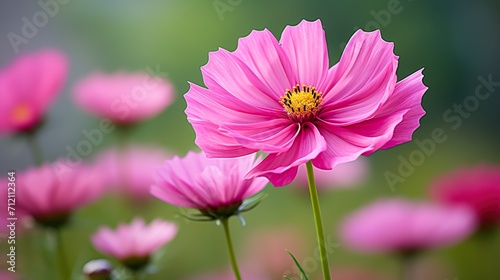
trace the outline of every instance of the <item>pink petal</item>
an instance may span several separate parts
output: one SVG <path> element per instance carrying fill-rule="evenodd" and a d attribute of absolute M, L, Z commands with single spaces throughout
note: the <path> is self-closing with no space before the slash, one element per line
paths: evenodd
<path fill-rule="evenodd" d="M 393 43 L 386 43 L 381 37 L 379 31 L 371 32 L 364 32 L 359 29 L 353 36 L 346 47 L 338 64 L 332 67 L 327 80 L 331 83 L 331 90 L 324 92 L 323 98 L 325 106 L 321 112 L 320 117 L 334 123 L 341 125 L 353 124 L 371 117 L 376 111 L 387 99 L 393 91 L 396 83 L 397 56 L 393 55 Z"/>
<path fill-rule="evenodd" d="M 267 178 L 276 186 L 282 186 L 290 183 L 295 177 L 297 170 L 297 166 L 315 158 L 326 148 L 326 144 L 325 140 L 314 125 L 310 123 L 304 123 L 302 126 L 300 135 L 295 140 L 291 148 L 287 152 L 270 154 L 258 165 L 248 173 L 247 177 L 252 177 L 263 176 Z"/>
<path fill-rule="evenodd" d="M 314 166 L 321 169 L 330 170 L 336 165 L 341 163 L 353 161 L 366 152 L 372 151 L 390 139 L 395 125 L 401 121 L 404 111 L 398 115 L 394 115 L 389 118 L 372 123 L 370 121 L 357 125 L 349 126 L 344 128 L 340 127 L 336 127 L 328 123 L 319 121 L 316 125 L 325 139 L 327 146 L 326 150 L 321 153 L 313 161 Z M 377 125 L 381 125 L 379 128 Z"/>
<path fill-rule="evenodd" d="M 421 103 L 422 98 L 427 88 L 422 82 L 423 76 L 422 74 L 423 68 L 397 83 L 394 92 L 387 102 L 380 108 L 380 115 L 387 115 L 403 109 L 410 109 L 404 116 L 402 121 L 396 127 L 392 139 L 385 144 L 382 148 L 383 149 L 389 148 L 406 142 L 411 141 L 413 132 L 420 126 L 419 120 L 425 113 Z"/>
<path fill-rule="evenodd" d="M 279 93 L 269 92 L 268 88 L 238 57 L 224 49 L 209 53 L 209 60 L 207 64 L 201 68 L 202 73 L 205 84 L 211 91 L 221 93 L 232 96 L 240 101 L 239 103 L 252 110 L 254 114 L 273 115 L 279 114 L 283 111 L 283 107 L 279 102 Z"/>
<path fill-rule="evenodd" d="M 279 100 L 287 88 L 291 88 L 295 83 L 288 58 L 276 39 L 270 31 L 266 29 L 262 31 L 252 31 L 250 35 L 239 39 L 238 47 L 234 53 L 257 77 L 263 83 L 268 87 L 265 93 L 269 93 L 269 97 Z"/>
<path fill-rule="evenodd" d="M 280 42 L 284 51 L 287 55 L 295 76 L 293 81 L 293 85 L 298 83 L 321 88 L 328 71 L 329 62 L 327 45 L 324 31 L 320 20 L 309 22 L 304 20 L 296 26 L 287 26 L 283 31 Z"/>
<path fill-rule="evenodd" d="M 291 121 L 287 118 L 280 118 L 278 119 L 274 119 L 256 124 L 227 124 L 222 127 L 232 137 L 239 143 L 248 148 L 259 150 L 268 153 L 286 152 L 292 145 L 300 130 L 300 125 Z"/>
<path fill-rule="evenodd" d="M 196 144 L 210 157 L 225 157 L 245 155 L 257 151 L 244 147 L 225 132 L 219 130 L 219 124 L 228 121 L 236 123 L 257 122 L 264 121 L 269 118 L 241 111 L 245 110 L 246 106 L 239 108 L 233 103 L 227 102 L 232 100 L 230 95 L 220 95 L 215 92 L 205 89 L 194 84 L 190 84 L 190 90 L 186 93 L 185 98 L 188 105 L 185 112 L 196 133 Z"/>
<path fill-rule="evenodd" d="M 403 116 L 408 113 L 408 109 L 405 110 L 401 110 L 385 116 L 376 117 L 362 122 L 360 123 L 345 127 L 345 128 L 354 133 L 360 135 L 369 139 L 370 145 L 370 149 L 362 155 L 368 155 L 378 150 L 392 138 L 393 138 L 394 134 L 395 127 L 403 121 Z"/>

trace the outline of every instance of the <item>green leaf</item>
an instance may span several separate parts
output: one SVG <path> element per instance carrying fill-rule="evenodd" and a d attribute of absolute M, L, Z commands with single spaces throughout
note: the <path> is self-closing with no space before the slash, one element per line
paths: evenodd
<path fill-rule="evenodd" d="M 286 252 L 292 257 L 292 258 L 294 262 L 299 269 L 299 270 L 301 273 L 301 280 L 308 280 L 308 278 L 305 272 L 293 254 L 289 251 Z M 285 279 L 292 280 L 290 277 L 285 276 Z"/>
<path fill-rule="evenodd" d="M 261 203 L 268 195 L 264 193 L 260 193 L 243 201 L 238 210 L 238 213 L 241 213 L 246 212 L 251 210 Z"/>

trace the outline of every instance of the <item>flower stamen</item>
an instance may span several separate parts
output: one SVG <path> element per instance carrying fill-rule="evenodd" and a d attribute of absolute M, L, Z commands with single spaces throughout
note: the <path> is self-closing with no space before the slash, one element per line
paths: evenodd
<path fill-rule="evenodd" d="M 323 101 L 322 97 L 322 93 L 317 91 L 314 86 L 308 86 L 304 84 L 301 86 L 298 84 L 291 89 L 292 90 L 288 89 L 285 91 L 285 95 L 281 96 L 280 104 L 282 104 L 290 117 L 296 120 L 300 120 L 301 121 L 305 119 L 308 120 L 314 117 L 321 107 Z"/>

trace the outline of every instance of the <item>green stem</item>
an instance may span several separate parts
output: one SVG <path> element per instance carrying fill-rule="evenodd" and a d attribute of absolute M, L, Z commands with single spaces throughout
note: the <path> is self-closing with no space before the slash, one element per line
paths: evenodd
<path fill-rule="evenodd" d="M 43 156 L 41 150 L 37 144 L 36 142 L 35 135 L 33 134 L 28 134 L 27 137 L 28 145 L 34 159 L 36 165 L 39 166 L 43 163 Z"/>
<path fill-rule="evenodd" d="M 308 177 L 308 182 L 311 201 L 313 211 L 316 230 L 317 236 L 317 240 L 319 248 L 321 264 L 324 280 L 331 280 L 330 271 L 328 261 L 328 256 L 326 250 L 326 246 L 320 207 L 317 189 L 316 186 L 314 176 L 313 166 L 310 160 L 306 165 Z"/>
<path fill-rule="evenodd" d="M 54 229 L 57 254 L 58 262 L 59 270 L 60 268 L 61 279 L 66 280 L 66 279 L 70 279 L 70 273 L 68 270 L 67 260 L 66 255 L 64 249 L 62 237 L 62 233 L 60 228 L 56 228 L 58 229 Z"/>
<path fill-rule="evenodd" d="M 404 280 L 413 280 L 413 276 L 415 256 L 412 254 L 410 255 L 404 254 L 400 257 L 401 261 L 401 279 Z"/>
<path fill-rule="evenodd" d="M 236 260 L 234 252 L 230 233 L 228 223 L 228 219 L 226 218 L 227 219 L 222 219 L 221 222 L 223 226 L 226 238 L 232 268 L 235 276 L 237 280 L 241 280 L 241 278 L 238 266 Z"/>

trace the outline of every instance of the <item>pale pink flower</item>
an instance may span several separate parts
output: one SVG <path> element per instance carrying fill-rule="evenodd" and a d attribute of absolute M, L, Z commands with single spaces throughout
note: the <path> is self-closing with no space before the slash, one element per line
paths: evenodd
<path fill-rule="evenodd" d="M 47 226 L 59 226 L 65 223 L 74 210 L 98 199 L 103 191 L 102 179 L 94 168 L 81 164 L 74 167 L 69 167 L 63 159 L 52 164 L 46 163 L 39 167 L 32 168 L 18 174 L 16 191 L 17 193 L 16 208 L 23 211 L 31 216 L 40 224 Z"/>
<path fill-rule="evenodd" d="M 500 166 L 484 165 L 479 165 L 474 167 L 464 167 L 443 175 L 434 181 L 431 186 L 431 191 L 436 200 L 452 205 L 465 205 L 471 207 L 474 211 L 482 226 L 488 226 L 500 223 Z"/>
<path fill-rule="evenodd" d="M 331 170 L 325 170 L 314 168 L 315 181 L 319 190 L 324 190 L 340 188 L 346 188 L 356 186 L 362 184 L 368 176 L 369 170 L 369 166 L 368 161 L 364 158 L 359 158 L 354 161 L 343 163 L 336 166 Z M 293 183 L 306 190 L 308 187 L 308 180 L 306 166 L 304 165 L 299 168 L 298 173 Z"/>
<path fill-rule="evenodd" d="M 74 88 L 74 99 L 78 106 L 89 113 L 98 117 L 111 119 L 115 123 L 127 124 L 136 122 L 153 117 L 159 113 L 172 103 L 174 99 L 174 91 L 170 82 L 157 76 L 152 76 L 145 72 L 131 73 L 118 72 L 113 74 L 94 73 L 82 79 Z"/>
<path fill-rule="evenodd" d="M 50 106 L 59 93 L 64 83 L 67 73 L 67 60 L 65 55 L 55 50 L 44 50 L 34 53 L 21 55 L 0 71 L 0 133 L 11 133 L 28 131 L 36 127 L 42 120 Z"/>
<path fill-rule="evenodd" d="M 325 36 L 321 23 L 318 19 L 314 22 L 302 21 L 298 26 L 286 26 L 279 43 L 269 30 L 254 31 L 248 36 L 240 39 L 236 51 L 232 52 L 223 49 L 210 53 L 208 63 L 201 69 L 206 89 L 192 83 L 185 97 L 187 104 L 186 114 L 196 133 L 196 143 L 210 157 L 236 157 L 260 151 L 270 154 L 250 172 L 248 177 L 265 176 L 276 186 L 286 185 L 294 179 L 299 165 L 311 161 L 317 168 L 330 170 L 337 164 L 352 161 L 362 155 L 368 155 L 379 149 L 385 149 L 411 140 L 412 134 L 419 125 L 419 120 L 425 113 L 421 106 L 421 99 L 427 88 L 422 82 L 422 69 L 398 82 L 396 74 L 399 59 L 393 52 L 393 43 L 384 42 L 379 31 L 371 32 L 357 31 L 347 45 L 339 62 L 329 69 L 329 60 Z"/>
<path fill-rule="evenodd" d="M 110 149 L 103 152 L 98 155 L 95 161 L 96 168 L 102 173 L 106 185 L 112 187 L 116 190 L 124 193 L 134 199 L 140 200 L 151 197 L 150 190 L 151 185 L 154 184 L 152 173 L 159 166 L 167 159 L 171 157 L 164 149 L 153 147 L 130 146 L 123 149 Z"/>
<path fill-rule="evenodd" d="M 103 253 L 114 257 L 130 268 L 135 269 L 140 269 L 149 262 L 151 256 L 176 236 L 178 229 L 177 225 L 171 222 L 164 221 L 157 219 L 153 220 L 150 224 L 146 224 L 144 219 L 136 218 L 129 224 L 119 224 L 115 231 L 107 227 L 101 227 L 91 238 L 94 247 Z"/>
<path fill-rule="evenodd" d="M 360 251 L 389 252 L 398 252 L 417 251 L 434 247 L 449 245 L 461 241 L 475 230 L 476 222 L 474 215 L 468 208 L 459 206 L 451 207 L 421 202 L 406 201 L 401 199 L 388 199 L 379 201 L 364 207 L 349 216 L 344 222 L 341 228 L 341 236 L 347 246 Z"/>
<path fill-rule="evenodd" d="M 223 159 L 208 159 L 203 152 L 188 152 L 184 158 L 175 157 L 171 160 L 167 160 L 164 165 L 158 168 L 155 177 L 155 185 L 153 185 L 151 191 L 153 195 L 162 200 L 173 205 L 184 207 L 199 209 L 203 212 L 218 215 L 230 215 L 234 214 L 245 199 L 250 197 L 262 190 L 268 182 L 265 178 L 245 179 L 245 176 L 252 167 L 258 162 L 254 154 L 249 155 L 237 158 Z"/>

